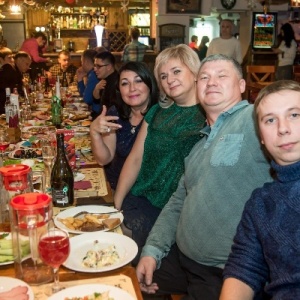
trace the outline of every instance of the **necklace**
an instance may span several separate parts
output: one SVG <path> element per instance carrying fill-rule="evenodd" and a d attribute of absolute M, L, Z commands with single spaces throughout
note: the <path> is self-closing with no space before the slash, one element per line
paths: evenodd
<path fill-rule="evenodd" d="M 133 135 L 135 133 L 136 129 L 137 126 L 135 126 L 131 125 L 131 130 L 130 131 Z"/>

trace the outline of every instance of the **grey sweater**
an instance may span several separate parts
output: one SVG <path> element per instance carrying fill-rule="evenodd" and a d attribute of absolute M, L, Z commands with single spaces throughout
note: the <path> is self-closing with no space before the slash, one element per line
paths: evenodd
<path fill-rule="evenodd" d="M 270 166 L 261 149 L 260 143 L 256 133 L 253 117 L 253 106 L 246 101 L 241 101 L 229 110 L 221 114 L 214 125 L 205 127 L 201 132 L 204 137 L 196 144 L 189 155 L 185 160 L 185 172 L 180 181 L 176 191 L 162 211 L 151 232 L 143 249 L 142 256 L 151 256 L 155 258 L 159 267 L 162 258 L 167 255 L 172 245 L 176 242 L 179 248 L 186 256 L 199 263 L 210 266 L 223 267 L 228 257 L 236 230 L 238 224 L 240 220 L 244 205 L 254 189 L 261 186 L 266 182 L 272 180 L 269 172 Z"/>

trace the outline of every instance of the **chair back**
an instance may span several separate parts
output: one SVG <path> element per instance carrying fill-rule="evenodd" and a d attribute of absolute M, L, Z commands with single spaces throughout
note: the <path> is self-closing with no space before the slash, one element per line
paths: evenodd
<path fill-rule="evenodd" d="M 276 69 L 275 66 L 269 65 L 247 65 L 246 68 L 247 75 L 246 78 L 246 96 L 248 97 L 248 101 L 252 103 L 254 102 L 257 95 L 260 90 L 261 89 L 265 86 L 271 84 L 275 79 L 275 73 Z"/>

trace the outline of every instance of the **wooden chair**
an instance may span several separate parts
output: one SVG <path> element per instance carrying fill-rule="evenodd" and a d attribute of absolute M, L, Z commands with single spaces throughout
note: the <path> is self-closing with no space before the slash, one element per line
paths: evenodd
<path fill-rule="evenodd" d="M 246 76 L 246 96 L 248 100 L 250 103 L 254 103 L 256 97 L 258 93 L 263 87 L 272 83 L 275 79 L 275 70 L 276 70 L 275 66 L 269 65 L 264 66 L 262 65 L 247 65 L 246 68 L 247 75 Z"/>
<path fill-rule="evenodd" d="M 294 77 L 293 79 L 298 82 L 300 83 L 300 65 L 294 65 L 293 68 L 293 73 Z"/>

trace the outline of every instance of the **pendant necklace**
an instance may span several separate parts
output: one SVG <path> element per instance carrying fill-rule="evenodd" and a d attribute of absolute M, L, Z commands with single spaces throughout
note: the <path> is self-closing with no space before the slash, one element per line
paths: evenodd
<path fill-rule="evenodd" d="M 138 126 L 135 126 L 131 125 L 131 131 L 130 129 L 131 134 L 134 134 L 136 130 L 136 127 Z"/>

